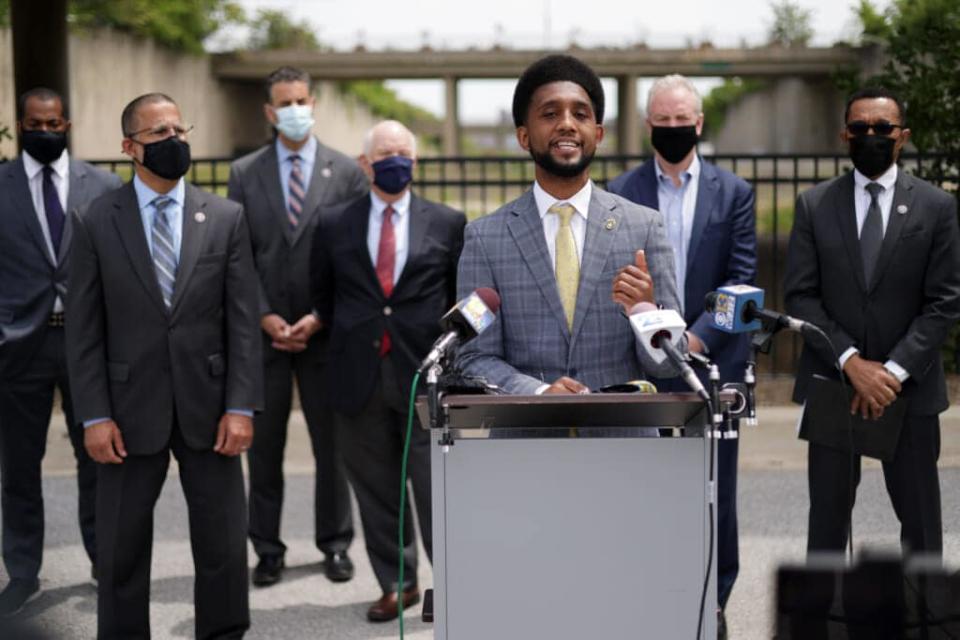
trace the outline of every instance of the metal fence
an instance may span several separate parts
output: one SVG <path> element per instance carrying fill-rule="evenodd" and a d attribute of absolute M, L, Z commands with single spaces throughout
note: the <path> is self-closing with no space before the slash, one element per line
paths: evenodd
<path fill-rule="evenodd" d="M 788 237 L 792 226 L 794 204 L 798 194 L 819 182 L 842 174 L 852 169 L 848 156 L 837 154 L 765 154 L 761 155 L 725 155 L 705 156 L 706 160 L 735 173 L 753 186 L 756 196 L 758 240 L 758 285 L 767 292 L 767 306 L 782 310 L 782 280 Z M 534 179 L 534 167 L 526 156 L 478 157 L 434 157 L 418 159 L 414 185 L 419 195 L 465 211 L 469 219 L 484 215 L 517 197 L 531 186 Z M 225 195 L 231 158 L 195 159 L 188 178 L 199 186 Z M 902 157 L 901 164 L 905 170 L 948 188 L 957 189 L 957 176 L 943 174 L 944 155 L 909 154 Z M 760 366 L 768 372 L 791 373 L 799 353 L 800 342 L 793 336 L 782 335 L 776 338 L 770 358 L 764 358 Z M 591 175 L 596 183 L 603 186 L 611 179 L 648 158 L 644 156 L 605 156 L 596 158 L 591 166 Z M 947 368 L 960 373 L 960 340 L 954 331 L 947 348 Z M 126 179 L 131 176 L 131 165 L 125 161 L 101 161 L 96 163 Z"/>

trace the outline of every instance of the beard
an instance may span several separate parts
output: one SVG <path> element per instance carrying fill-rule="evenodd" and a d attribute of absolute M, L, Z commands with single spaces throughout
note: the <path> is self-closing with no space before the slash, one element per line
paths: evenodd
<path fill-rule="evenodd" d="M 530 154 L 535 163 L 550 174 L 562 178 L 572 178 L 580 175 L 590 166 L 595 154 L 595 150 L 589 153 L 584 149 L 581 154 L 580 158 L 576 162 L 564 164 L 558 162 L 550 155 L 549 151 L 543 152 L 537 151 L 530 147 Z"/>

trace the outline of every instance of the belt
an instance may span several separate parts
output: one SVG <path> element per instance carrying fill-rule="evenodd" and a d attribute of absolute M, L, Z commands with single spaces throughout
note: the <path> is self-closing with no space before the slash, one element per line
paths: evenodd
<path fill-rule="evenodd" d="M 64 327 L 64 312 L 57 312 L 50 315 L 48 322 L 48 326 L 53 327 Z"/>

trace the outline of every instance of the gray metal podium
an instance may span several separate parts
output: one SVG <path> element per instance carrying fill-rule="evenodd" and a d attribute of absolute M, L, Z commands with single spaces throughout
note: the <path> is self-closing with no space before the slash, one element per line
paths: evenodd
<path fill-rule="evenodd" d="M 445 396 L 441 403 L 447 425 L 432 432 L 434 631 L 435 640 L 602 640 L 695 638 L 709 548 L 708 471 L 710 442 L 705 405 L 693 394 L 595 394 L 583 396 Z M 714 552 L 701 639 L 716 638 L 716 564 Z M 650 437 L 651 430 L 631 427 L 675 427 L 667 437 Z M 417 403 L 422 425 L 430 424 L 425 402 Z"/>

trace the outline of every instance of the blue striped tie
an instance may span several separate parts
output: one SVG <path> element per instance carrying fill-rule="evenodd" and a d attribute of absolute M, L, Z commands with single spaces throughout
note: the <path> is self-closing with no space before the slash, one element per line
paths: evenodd
<path fill-rule="evenodd" d="M 305 196 L 305 191 L 300 163 L 301 157 L 295 154 L 290 157 L 292 164 L 289 176 L 288 213 L 288 218 L 292 229 L 296 229 L 299 223 Z"/>
<path fill-rule="evenodd" d="M 152 254 L 155 271 L 165 305 L 169 308 L 172 300 L 178 260 L 173 238 L 173 234 L 167 209 L 174 199 L 164 196 L 158 196 L 152 203 L 155 208 L 155 215 L 152 230 Z"/>

